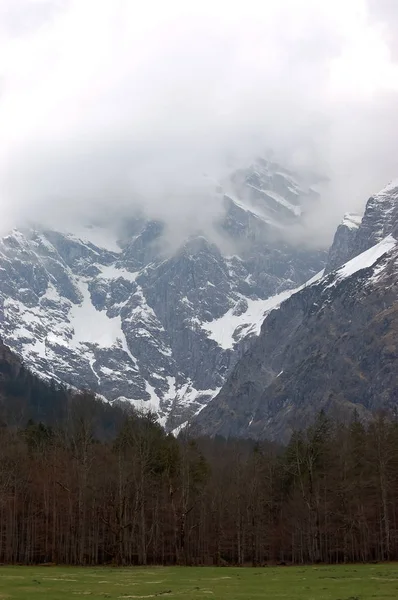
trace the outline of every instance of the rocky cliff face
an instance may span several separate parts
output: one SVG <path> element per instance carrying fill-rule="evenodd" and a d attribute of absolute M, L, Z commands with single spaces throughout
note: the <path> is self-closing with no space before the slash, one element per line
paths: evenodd
<path fill-rule="evenodd" d="M 330 272 L 379 242 L 389 234 L 396 232 L 398 221 L 398 180 L 395 180 L 378 193 L 368 200 L 363 218 L 353 214 L 346 214 L 336 232 L 334 240 L 328 256 L 325 272 Z"/>
<path fill-rule="evenodd" d="M 398 223 L 398 180 L 394 180 L 380 192 L 368 200 L 361 225 L 358 229 L 355 243 L 351 258 L 368 249 L 379 242 L 391 233 L 396 235 Z"/>
<path fill-rule="evenodd" d="M 219 190 L 216 200 L 224 205 L 222 216 L 215 226 L 221 244 L 213 243 L 199 232 L 188 239 L 171 256 L 163 251 L 164 223 L 132 217 L 122 236 L 114 239 L 106 228 L 92 226 L 73 233 L 35 229 L 15 230 L 0 241 L 0 331 L 6 343 L 22 357 L 27 365 L 43 377 L 81 388 L 90 388 L 110 400 L 128 400 L 156 411 L 161 422 L 170 429 L 194 415 L 218 392 L 236 361 L 248 346 L 248 338 L 259 333 L 264 314 L 324 266 L 324 251 L 302 249 L 287 243 L 289 227 L 300 222 L 303 214 L 317 198 L 315 193 L 286 170 L 261 159 L 250 167 L 234 173 Z M 234 254 L 226 252 L 224 247 L 235 248 Z"/>
<path fill-rule="evenodd" d="M 338 227 L 334 237 L 333 243 L 329 251 L 325 269 L 325 273 L 328 273 L 340 267 L 355 254 L 355 248 L 358 230 L 363 218 L 355 214 L 347 213 L 341 223 Z"/>
<path fill-rule="evenodd" d="M 376 409 L 396 409 L 398 398 L 398 300 L 398 247 L 395 237 L 397 228 L 398 182 L 389 186 L 368 201 L 362 222 L 354 227 L 340 226 L 329 254 L 328 271 L 345 259 L 344 255 L 357 255 L 344 265 L 292 295 L 266 317 L 259 336 L 236 365 L 220 392 L 198 416 L 195 424 L 198 429 L 212 435 L 247 436 L 287 441 L 293 429 L 306 426 L 321 409 L 340 418 L 344 418 L 355 410 L 365 419 Z"/>

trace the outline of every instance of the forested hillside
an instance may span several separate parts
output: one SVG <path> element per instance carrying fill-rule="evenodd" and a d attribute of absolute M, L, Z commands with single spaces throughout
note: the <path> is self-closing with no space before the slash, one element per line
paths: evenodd
<path fill-rule="evenodd" d="M 86 391 L 74 391 L 58 384 L 51 380 L 42 379 L 26 368 L 19 358 L 0 340 L 0 427 L 23 429 L 30 422 L 36 422 L 51 426 L 63 426 L 71 420 L 73 414 L 80 415 L 89 414 L 92 432 L 95 437 L 102 440 L 115 437 L 127 413 L 134 411 L 128 403 L 117 403 L 112 405 L 103 401 L 90 392 Z"/>
<path fill-rule="evenodd" d="M 398 560 L 398 423 L 379 416 L 366 428 L 356 420 L 346 426 L 335 426 L 321 414 L 315 425 L 305 432 L 294 434 L 288 446 L 283 448 L 266 443 L 203 438 L 195 440 L 166 434 L 150 414 L 126 416 L 114 436 L 99 437 L 94 433 L 98 422 L 93 414 L 91 400 L 83 398 L 69 407 L 68 417 L 61 427 L 30 423 L 23 428 L 3 424 L 0 430 L 0 563 L 119 564 L 248 564 Z"/>
<path fill-rule="evenodd" d="M 288 446 L 283 447 L 267 442 L 202 437 L 194 439 L 187 430 L 177 438 L 168 433 L 157 423 L 155 413 L 138 414 L 128 406 L 111 405 L 85 393 L 76 394 L 41 380 L 29 372 L 6 346 L 0 345 L 0 563 L 121 564 L 245 564 L 366 561 L 398 559 L 398 421 L 379 414 L 365 427 L 356 417 L 346 425 L 334 423 L 321 413 L 314 425 L 306 431 L 294 433 Z"/>

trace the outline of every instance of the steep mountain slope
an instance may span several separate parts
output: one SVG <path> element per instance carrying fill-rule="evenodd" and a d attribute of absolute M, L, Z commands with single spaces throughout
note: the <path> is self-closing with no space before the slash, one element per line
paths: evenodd
<path fill-rule="evenodd" d="M 248 336 L 258 334 L 264 314 L 290 290 L 305 282 L 324 266 L 324 251 L 303 249 L 287 243 L 289 227 L 300 222 L 303 214 L 317 199 L 315 192 L 277 165 L 260 159 L 253 166 L 233 174 L 219 189 L 214 201 L 223 203 L 222 217 L 215 226 L 220 245 L 213 243 L 199 232 L 188 238 L 173 255 L 165 253 L 163 243 L 164 223 L 137 217 L 131 218 L 121 236 L 112 238 L 108 229 L 93 226 L 73 234 L 38 229 L 15 230 L 0 241 L 0 331 L 6 343 L 23 357 L 27 365 L 42 376 L 80 388 L 90 388 L 110 400 L 125 399 L 156 411 L 161 422 L 171 428 L 198 412 L 220 389 L 227 374 L 248 344 Z M 232 255 L 221 248 L 233 246 L 237 251 Z"/>
<path fill-rule="evenodd" d="M 332 260 L 339 262 L 358 253 L 341 267 L 292 295 L 265 319 L 259 336 L 236 365 L 219 394 L 196 418 L 196 427 L 209 434 L 233 435 L 275 439 L 286 441 L 294 428 L 307 426 L 321 409 L 343 418 L 355 410 L 364 418 L 377 409 L 396 409 L 398 398 L 398 245 L 394 236 L 397 230 L 398 182 L 389 186 L 369 200 L 361 223 L 349 228 L 351 232 L 346 245 L 340 244 L 343 232 L 340 226 L 329 256 L 329 265 Z M 347 216 L 342 227 L 347 228 Z"/>

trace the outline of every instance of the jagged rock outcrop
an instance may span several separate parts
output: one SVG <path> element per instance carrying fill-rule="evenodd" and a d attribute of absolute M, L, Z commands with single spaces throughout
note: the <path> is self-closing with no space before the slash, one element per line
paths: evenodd
<path fill-rule="evenodd" d="M 368 200 L 363 218 L 351 213 L 346 214 L 335 235 L 334 240 L 329 252 L 325 274 L 339 267 L 347 261 L 363 252 L 379 242 L 389 234 L 395 232 L 398 226 L 398 180 L 394 180 L 379 192 Z"/>
<path fill-rule="evenodd" d="M 362 219 L 358 214 L 347 213 L 336 231 L 333 242 L 328 254 L 328 257 L 325 269 L 325 273 L 328 273 L 340 267 L 353 256 L 357 235 Z"/>
<path fill-rule="evenodd" d="M 387 235 L 396 233 L 398 225 L 398 179 L 393 181 L 377 194 L 373 196 L 368 200 L 362 221 L 357 233 L 356 240 L 351 258 L 358 255 L 384 239 Z"/>

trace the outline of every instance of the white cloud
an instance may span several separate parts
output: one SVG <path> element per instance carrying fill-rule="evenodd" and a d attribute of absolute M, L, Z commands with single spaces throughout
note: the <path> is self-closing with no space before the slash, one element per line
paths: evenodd
<path fill-rule="evenodd" d="M 240 4 L 217 0 L 134 3 L 130 0 L 0 0 L 0 196 L 6 228 L 24 217 L 63 219 L 119 205 L 124 208 L 140 200 L 152 214 L 189 224 L 199 213 L 203 223 L 214 218 L 211 199 L 203 206 L 208 187 L 203 172 L 216 177 L 224 165 L 227 154 L 248 158 L 269 146 L 286 159 L 331 174 L 333 184 L 314 223 L 327 223 L 330 232 L 339 213 L 356 206 L 397 172 L 398 141 L 392 132 L 397 130 L 398 72 L 385 30 L 363 0 L 320 2 L 316 0 L 248 0 Z"/>

